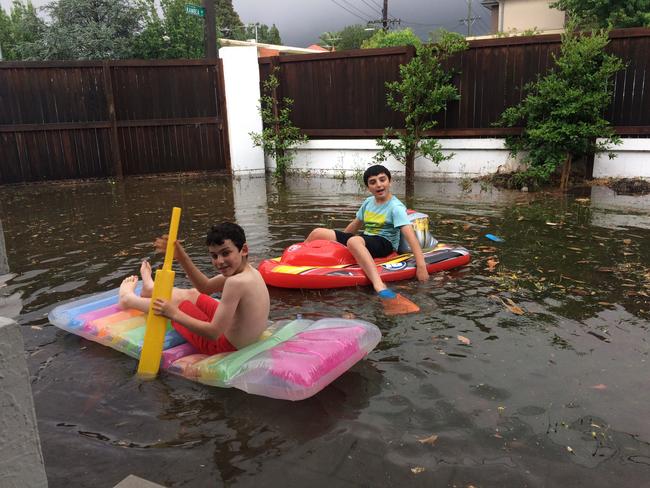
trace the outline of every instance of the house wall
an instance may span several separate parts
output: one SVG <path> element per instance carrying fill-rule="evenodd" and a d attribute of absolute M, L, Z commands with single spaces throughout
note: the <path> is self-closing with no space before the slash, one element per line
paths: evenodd
<path fill-rule="evenodd" d="M 513 30 L 522 31 L 533 28 L 539 31 L 557 30 L 564 28 L 565 13 L 559 10 L 550 8 L 551 0 L 503 0 L 500 2 L 499 17 L 499 31 L 506 32 Z"/>

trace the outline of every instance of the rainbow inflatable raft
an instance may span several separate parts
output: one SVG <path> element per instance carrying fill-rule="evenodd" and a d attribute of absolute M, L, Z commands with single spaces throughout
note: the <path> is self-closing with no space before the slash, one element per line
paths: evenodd
<path fill-rule="evenodd" d="M 381 333 L 375 325 L 363 321 L 338 318 L 327 318 L 314 321 L 305 319 L 272 323 L 259 341 L 239 351 L 211 356 L 200 354 L 177 333 L 168 321 L 160 367 L 166 371 L 206 385 L 237 388 L 249 393 L 280 399 L 300 400 L 313 396 L 368 354 L 380 341 Z M 61 329 L 117 350 L 134 358 L 139 358 L 144 338 L 146 316 L 141 311 L 120 309 L 117 289 L 58 306 L 49 313 L 49 321 Z"/>

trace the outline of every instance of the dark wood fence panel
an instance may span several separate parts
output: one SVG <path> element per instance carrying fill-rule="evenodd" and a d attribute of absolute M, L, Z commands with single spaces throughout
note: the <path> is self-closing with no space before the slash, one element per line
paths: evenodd
<path fill-rule="evenodd" d="M 400 115 L 386 108 L 385 103 L 386 92 L 385 83 L 399 79 L 399 66 L 409 61 L 414 56 L 414 49 L 409 47 L 371 50 L 359 50 L 311 55 L 292 55 L 260 59 L 260 78 L 262 83 L 271 71 L 273 63 L 280 67 L 279 78 L 280 84 L 279 97 L 288 97 L 294 100 L 292 119 L 297 126 L 307 130 L 354 129 L 364 131 L 371 129 L 381 130 L 388 126 L 401 126 L 403 121 Z"/>
<path fill-rule="evenodd" d="M 293 122 L 311 137 L 374 137 L 380 135 L 386 126 L 402 127 L 402 119 L 385 104 L 385 82 L 398 79 L 399 65 L 409 61 L 412 55 L 401 47 L 391 50 L 363 50 L 315 55 L 295 55 L 260 59 L 260 76 L 263 81 L 274 63 L 280 67 L 280 95 L 294 99 Z M 438 127 L 430 133 L 440 137 L 467 137 L 500 136 L 515 133 L 518 129 L 493 127 L 504 109 L 520 102 L 525 95 L 524 86 L 547 73 L 554 63 L 553 58 L 560 50 L 560 35 L 541 36 L 506 38 L 471 41 L 469 49 L 448 61 L 448 68 L 455 72 L 453 81 L 461 96 L 460 100 L 449 104 L 448 109 L 437 117 Z M 627 135 L 650 135 L 650 68 L 647 54 L 650 50 L 650 28 L 612 30 L 608 51 L 626 61 L 626 68 L 616 75 L 614 97 L 606 115 L 619 133 Z"/>
<path fill-rule="evenodd" d="M 66 69 L 36 68 L 9 68 L 0 70 L 0 124 L 39 124 L 98 121 L 106 120 L 106 104 L 101 67 L 71 67 Z"/>
<path fill-rule="evenodd" d="M 221 61 L 186 60 L 182 61 L 48 62 L 0 63 L 0 183 L 73 178 L 99 177 L 112 175 L 204 170 L 229 170 L 229 154 Z"/>

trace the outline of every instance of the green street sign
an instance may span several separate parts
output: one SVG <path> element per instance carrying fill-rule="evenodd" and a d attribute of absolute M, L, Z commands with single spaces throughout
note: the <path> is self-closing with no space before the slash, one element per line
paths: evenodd
<path fill-rule="evenodd" d="M 202 7 L 197 5 L 190 4 L 186 4 L 185 6 L 185 10 L 187 14 L 196 16 L 201 17 L 205 17 L 205 8 Z"/>

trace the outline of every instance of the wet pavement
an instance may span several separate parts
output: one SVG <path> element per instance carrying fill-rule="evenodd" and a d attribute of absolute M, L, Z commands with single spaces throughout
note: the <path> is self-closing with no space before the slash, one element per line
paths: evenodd
<path fill-rule="evenodd" d="M 205 230 L 214 222 L 234 218 L 246 229 L 254 263 L 277 254 L 318 226 L 343 227 L 353 217 L 365 194 L 354 179 L 295 178 L 280 188 L 271 181 L 202 175 L 1 187 L 0 220 L 7 254 L 0 267 L 0 314 L 18 319 L 24 334 L 49 486 L 110 487 L 131 474 L 171 487 L 236 486 L 452 486 L 463 487 L 646 486 L 650 477 L 650 379 L 648 329 L 650 322 L 650 196 L 618 196 L 605 187 L 586 188 L 570 194 L 505 192 L 477 183 L 419 181 L 410 207 L 429 214 L 434 234 L 442 242 L 461 244 L 474 253 L 469 267 L 433 276 L 427 283 L 403 282 L 395 287 L 422 307 L 419 314 L 388 318 L 368 288 L 311 291 L 271 290 L 272 318 L 339 316 L 345 312 L 379 325 L 384 338 L 375 351 L 315 397 L 295 403 L 248 395 L 237 390 L 211 388 L 163 373 L 156 381 L 142 383 L 134 378 L 135 361 L 117 352 L 49 326 L 46 314 L 59 303 L 116 287 L 126 275 L 136 273 L 141 259 L 151 256 L 151 239 L 166 230 L 172 205 L 183 207 L 180 235 L 201 270 L 212 271 L 203 243 Z M 498 243 L 484 237 L 489 232 L 505 239 Z M 394 182 L 395 194 L 402 195 L 401 182 Z M 176 284 L 188 285 L 181 271 Z"/>

